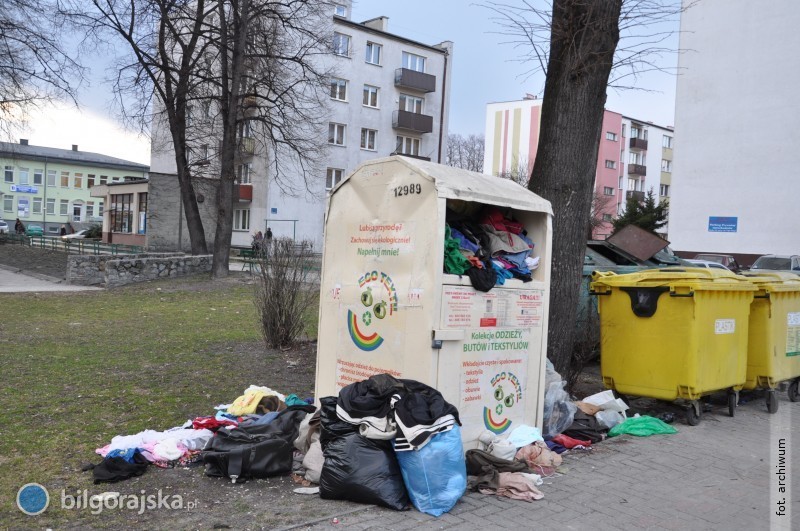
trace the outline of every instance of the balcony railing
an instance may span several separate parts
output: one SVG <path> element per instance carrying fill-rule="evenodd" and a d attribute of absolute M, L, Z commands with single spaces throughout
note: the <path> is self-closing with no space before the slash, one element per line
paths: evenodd
<path fill-rule="evenodd" d="M 627 191 L 626 198 L 629 199 L 633 198 L 638 201 L 641 202 L 645 200 L 645 193 L 641 191 Z"/>
<path fill-rule="evenodd" d="M 436 77 L 432 75 L 404 68 L 400 68 L 395 70 L 395 85 L 401 87 L 423 92 L 434 92 L 436 89 Z"/>
<path fill-rule="evenodd" d="M 646 176 L 646 166 L 643 165 L 630 163 L 628 166 L 628 174 L 635 175 Z"/>
<path fill-rule="evenodd" d="M 402 129 L 418 133 L 430 133 L 433 129 L 433 117 L 428 115 L 421 114 L 400 110 L 395 110 L 393 113 L 393 127 L 396 129 Z"/>
<path fill-rule="evenodd" d="M 253 155 L 255 150 L 255 142 L 254 138 L 248 137 L 242 137 L 239 141 L 239 153 L 243 155 Z"/>
<path fill-rule="evenodd" d="M 648 146 L 648 141 L 644 139 L 640 138 L 630 138 L 630 142 L 629 144 L 630 148 L 635 149 L 646 150 Z"/>
<path fill-rule="evenodd" d="M 253 191 L 252 184 L 234 184 L 234 195 L 233 193 L 234 200 L 241 202 L 247 202 L 252 201 Z"/>

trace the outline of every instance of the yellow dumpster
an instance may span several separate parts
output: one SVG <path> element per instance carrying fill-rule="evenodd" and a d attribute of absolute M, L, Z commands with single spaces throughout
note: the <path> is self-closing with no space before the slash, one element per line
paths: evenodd
<path fill-rule="evenodd" d="M 757 288 L 745 278 L 722 270 L 699 268 L 670 267 L 622 275 L 595 272 L 591 292 L 598 296 L 601 336 L 601 371 L 605 386 L 620 393 L 672 401 L 688 401 L 687 422 L 691 425 L 699 424 L 701 412 L 699 399 L 716 391 L 727 390 L 729 414 L 733 417 L 738 399 L 738 391 L 744 386 L 747 366 L 747 345 L 750 305 Z"/>
<path fill-rule="evenodd" d="M 790 273 L 758 271 L 745 273 L 749 281 L 756 285 L 758 289 L 751 306 L 749 326 L 748 355 L 745 389 L 754 389 L 758 388 L 767 390 L 767 408 L 770 413 L 775 413 L 778 408 L 778 401 L 774 391 L 780 382 L 791 380 L 788 391 L 789 399 L 794 402 L 799 401 L 798 386 L 800 379 L 800 276 Z"/>

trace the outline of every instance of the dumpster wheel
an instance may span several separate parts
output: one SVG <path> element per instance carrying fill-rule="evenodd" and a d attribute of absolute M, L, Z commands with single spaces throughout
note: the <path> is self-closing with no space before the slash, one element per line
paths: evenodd
<path fill-rule="evenodd" d="M 798 388 L 800 385 L 800 378 L 795 378 L 789 386 L 787 393 L 790 401 L 795 402 L 800 401 L 800 392 Z"/>
<path fill-rule="evenodd" d="M 738 402 L 738 392 L 730 388 L 727 392 L 727 399 L 729 416 L 734 418 L 735 414 L 735 410 L 737 406 Z"/>
<path fill-rule="evenodd" d="M 778 410 L 778 399 L 776 393 L 774 389 L 767 390 L 766 401 L 767 409 L 770 414 L 775 414 Z"/>
<path fill-rule="evenodd" d="M 688 408 L 686 412 L 686 417 L 687 423 L 691 426 L 695 426 L 699 424 L 701 419 L 701 407 L 699 401 L 693 399 L 690 403 Z"/>

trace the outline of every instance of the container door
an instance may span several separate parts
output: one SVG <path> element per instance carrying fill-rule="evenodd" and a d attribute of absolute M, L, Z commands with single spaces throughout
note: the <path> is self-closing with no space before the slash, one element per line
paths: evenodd
<path fill-rule="evenodd" d="M 486 293 L 477 291 L 469 286 L 443 285 L 442 290 L 441 334 L 443 338 L 439 360 L 439 387 L 446 397 L 459 397 L 454 404 L 458 407 L 463 426 L 462 433 L 465 442 L 474 441 L 485 429 L 497 435 L 505 434 L 520 424 L 537 425 L 539 382 L 538 374 L 541 361 L 541 341 L 544 300 L 543 290 L 494 288 Z"/>

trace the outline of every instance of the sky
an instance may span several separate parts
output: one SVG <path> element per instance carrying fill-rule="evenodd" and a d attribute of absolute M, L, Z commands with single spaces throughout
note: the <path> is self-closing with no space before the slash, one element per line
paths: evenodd
<path fill-rule="evenodd" d="M 544 85 L 544 75 L 540 73 L 528 77 L 530 66 L 515 60 L 523 53 L 507 42 L 510 38 L 501 34 L 503 29 L 492 12 L 479 4 L 464 0 L 354 0 L 352 19 L 357 22 L 380 16 L 388 16 L 388 32 L 428 44 L 436 44 L 446 40 L 454 41 L 453 76 L 451 83 L 449 132 L 465 135 L 484 133 L 486 103 L 519 100 L 529 93 L 541 97 Z M 104 50 L 102 56 L 83 55 L 89 69 L 88 82 L 79 95 L 80 108 L 65 103 L 43 109 L 31 116 L 28 129 L 17 136 L 29 139 L 31 144 L 70 149 L 72 144 L 78 144 L 80 150 L 101 153 L 145 164 L 150 162 L 148 138 L 123 129 L 114 116 L 111 89 L 103 80 L 108 76 L 106 58 L 110 50 Z M 607 109 L 659 125 L 673 125 L 676 76 L 664 73 L 655 73 L 638 79 L 636 86 L 643 90 L 608 91 Z M 677 62 L 677 55 L 665 59 L 663 66 L 674 67 Z M 677 36 L 668 43 L 677 48 Z M 509 3 L 521 4 L 520 0 L 505 0 Z"/>

